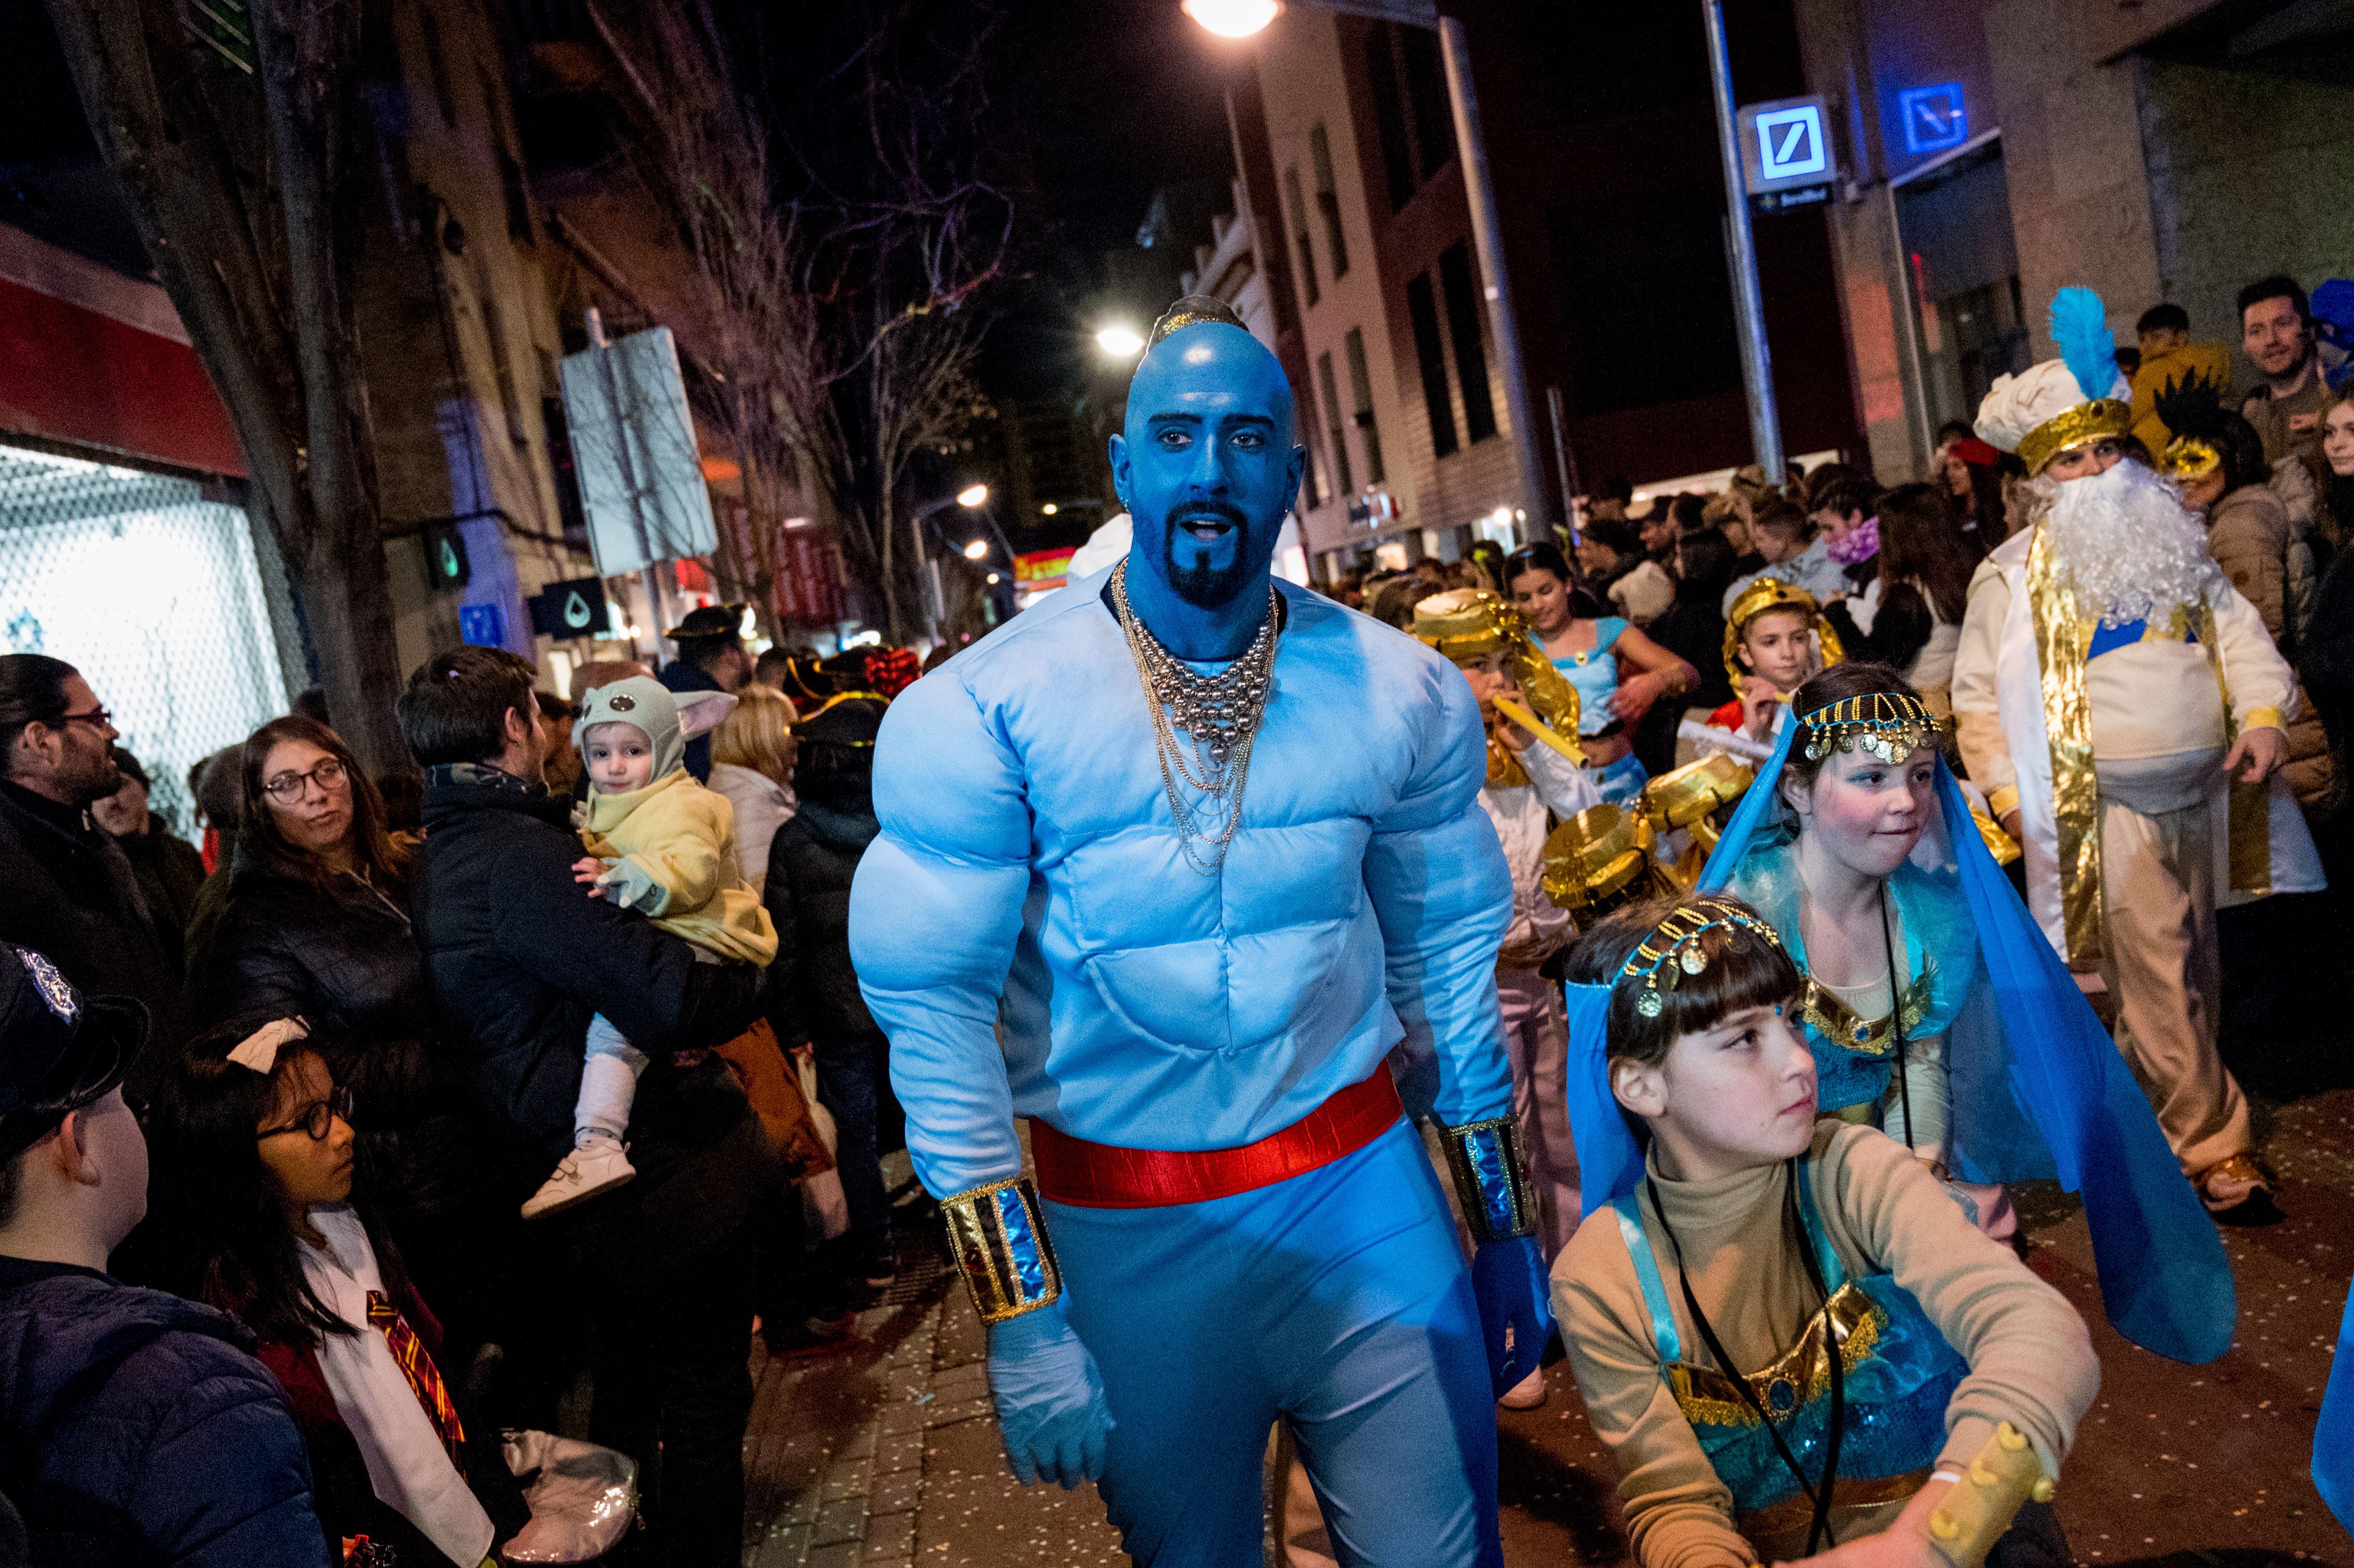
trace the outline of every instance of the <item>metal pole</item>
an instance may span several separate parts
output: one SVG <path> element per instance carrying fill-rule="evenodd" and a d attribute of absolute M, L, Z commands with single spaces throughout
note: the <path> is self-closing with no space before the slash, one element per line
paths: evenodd
<path fill-rule="evenodd" d="M 1529 397 L 1515 307 L 1510 283 L 1498 209 L 1463 24 L 1458 17 L 1441 16 L 1435 20 L 1442 47 L 1443 63 L 1485 295 L 1489 304 L 1496 350 L 1503 370 L 1508 431 L 1515 449 L 1525 507 L 1540 520 L 1550 507 Z"/>
<path fill-rule="evenodd" d="M 937 570 L 925 550 L 922 525 L 933 508 L 917 508 L 910 519 L 911 535 L 919 569 L 919 582 L 928 576 L 933 591 L 928 598 L 919 590 L 919 598 L 924 599 L 928 638 L 936 646 L 938 642 L 939 590 Z"/>
<path fill-rule="evenodd" d="M 1726 238 L 1734 285 L 1736 321 L 1756 460 L 1769 485 L 1781 483 L 1784 461 L 1741 151 L 1721 0 L 1702 0 L 1704 29 L 1707 40 L 1726 193 Z"/>
<path fill-rule="evenodd" d="M 1569 530 L 1573 543 L 1580 542 L 1576 498 L 1582 489 L 1577 470 L 1566 439 L 1564 406 L 1561 389 L 1556 386 L 1547 387 L 1547 399 L 1557 466 L 1561 476 L 1563 502 L 1563 520 Z"/>

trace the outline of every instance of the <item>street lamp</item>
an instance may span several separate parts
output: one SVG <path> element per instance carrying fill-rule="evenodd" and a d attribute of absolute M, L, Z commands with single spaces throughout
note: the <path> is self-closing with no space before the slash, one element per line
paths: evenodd
<path fill-rule="evenodd" d="M 1210 32 L 1224 37 L 1239 38 L 1256 34 L 1269 24 L 1280 9 L 1278 0 L 1182 0 L 1182 9 Z"/>
<path fill-rule="evenodd" d="M 954 504 L 971 511 L 986 504 L 990 493 L 985 483 L 976 482 L 960 490 L 951 496 L 928 503 L 910 515 L 910 529 L 917 558 L 932 589 L 927 607 L 928 634 L 936 644 L 938 640 L 938 620 L 945 612 L 944 594 L 937 563 L 929 557 L 924 546 L 924 524 L 937 514 Z"/>
<path fill-rule="evenodd" d="M 1096 334 L 1096 343 L 1104 353 L 1116 359 L 1132 358 L 1142 351 L 1146 344 L 1142 336 L 1127 325 L 1116 324 L 1100 329 Z"/>
<path fill-rule="evenodd" d="M 990 546 L 988 539 L 984 536 L 973 539 L 963 546 L 962 553 L 965 558 L 971 561 L 978 562 L 985 558 L 989 553 Z"/>
<path fill-rule="evenodd" d="M 1440 15 L 1435 0 L 1297 0 L 1305 6 L 1437 30 L 1483 286 L 1503 372 L 1507 417 L 1527 506 L 1544 510 L 1546 492 L 1531 410 L 1521 343 L 1478 99 L 1470 74 L 1468 38 L 1460 17 Z M 1182 0 L 1181 8 L 1207 30 L 1225 37 L 1246 37 L 1264 29 L 1281 9 L 1281 0 Z"/>

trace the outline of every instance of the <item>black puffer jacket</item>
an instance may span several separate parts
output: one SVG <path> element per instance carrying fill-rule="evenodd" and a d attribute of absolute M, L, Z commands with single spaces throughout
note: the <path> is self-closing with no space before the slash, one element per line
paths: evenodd
<path fill-rule="evenodd" d="M 277 1382 L 251 1354 L 251 1334 L 227 1314 L 163 1292 L 128 1287 L 91 1269 L 0 1258 L 0 1475 L 30 1534 L 31 1561 L 47 1568 L 247 1568 L 254 1563 L 326 1568 L 329 1550 L 313 1510 L 305 1447 Z"/>
<path fill-rule="evenodd" d="M 275 870 L 249 840 L 240 849 L 221 915 L 191 968 L 192 1006 L 200 1027 L 233 1018 L 301 1016 L 310 1023 L 338 1083 L 352 1089 L 361 1183 L 396 1231 L 468 1203 L 488 1174 L 483 1139 L 473 1129 L 462 1056 L 438 1041 L 423 963 L 406 913 L 391 896 L 350 875 L 323 885 Z"/>
<path fill-rule="evenodd" d="M 426 842 L 414 880 L 410 907 L 440 1034 L 463 1060 L 471 1096 L 506 1155 L 520 1194 L 529 1192 L 570 1148 L 588 1022 L 600 1012 L 652 1059 L 639 1084 L 629 1137 L 637 1180 L 578 1211 L 599 1234 L 598 1253 L 647 1274 L 731 1240 L 773 1173 L 773 1156 L 729 1067 L 715 1055 L 681 1067 L 671 1054 L 725 1044 L 762 1015 L 768 971 L 747 965 L 697 963 L 691 945 L 610 902 L 588 897 L 571 872 L 584 850 L 568 823 L 570 803 L 494 769 L 466 765 L 430 769 L 425 800 Z"/>
<path fill-rule="evenodd" d="M 178 945 L 161 931 L 129 862 L 113 840 L 81 813 L 0 780 L 0 940 L 43 952 L 77 988 L 91 993 L 132 996 L 146 1005 L 152 1021 L 147 1043 L 125 1079 L 125 1092 L 134 1104 L 143 1106 L 186 1035 Z"/>
<path fill-rule="evenodd" d="M 763 900 L 779 934 L 778 977 L 770 991 L 769 1018 L 780 1044 L 883 1037 L 864 1002 L 852 962 L 847 934 L 850 893 L 858 862 L 879 832 L 879 822 L 872 814 L 850 814 L 805 799 L 795 817 L 779 829 L 771 845 Z"/>

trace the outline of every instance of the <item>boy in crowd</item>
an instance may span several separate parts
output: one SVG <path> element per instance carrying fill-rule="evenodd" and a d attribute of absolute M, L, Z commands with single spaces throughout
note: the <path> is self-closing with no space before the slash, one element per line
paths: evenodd
<path fill-rule="evenodd" d="M 1821 669 L 1841 662 L 1842 651 L 1836 633 L 1821 620 L 1816 601 L 1808 592 L 1771 577 L 1757 577 L 1730 603 L 1725 620 L 1724 662 L 1737 697 L 1712 712 L 1708 722 L 1712 727 L 1736 732 L 1759 744 L 1770 746 L 1787 712 L 1789 695 Z"/>
<path fill-rule="evenodd" d="M 1819 605 L 1832 596 L 1846 592 L 1849 585 L 1844 570 L 1830 557 L 1829 538 L 1815 535 L 1808 514 L 1792 503 L 1773 500 L 1757 506 L 1749 531 L 1753 547 L 1768 564 L 1759 572 L 1735 578 L 1726 591 L 1723 603 L 1728 615 L 1736 599 L 1754 583 L 1766 576 L 1778 578 L 1805 591 Z"/>
<path fill-rule="evenodd" d="M 129 1563 L 226 1568 L 264 1563 L 325 1568 L 329 1547 L 313 1509 L 307 1451 L 276 1381 L 251 1354 L 253 1335 L 230 1316 L 169 1294 L 122 1285 L 105 1272 L 110 1255 L 146 1213 L 146 1141 L 118 1086 L 149 1033 L 145 1011 L 134 1001 L 80 994 L 41 954 L 0 943 L 0 1445 L 19 1461 L 6 1467 L 8 1498 L 24 1519 L 33 1563 Z"/>

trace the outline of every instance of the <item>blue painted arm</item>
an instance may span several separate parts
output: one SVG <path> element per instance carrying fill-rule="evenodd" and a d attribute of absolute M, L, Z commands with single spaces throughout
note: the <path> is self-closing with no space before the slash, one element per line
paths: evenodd
<path fill-rule="evenodd" d="M 1512 886 L 1494 827 L 1477 802 L 1486 770 L 1484 731 L 1469 687 L 1454 670 L 1434 660 L 1424 673 L 1423 725 L 1413 776 L 1393 807 L 1377 821 L 1364 863 L 1365 882 L 1385 941 L 1387 994 L 1405 1030 L 1405 1047 L 1411 1057 L 1436 1057 L 1437 1087 L 1431 1111 L 1441 1123 L 1454 1126 L 1508 1114 L 1511 1105 L 1511 1072 L 1502 1046 L 1501 1020 L 1494 976 L 1496 955 L 1512 910 Z"/>

